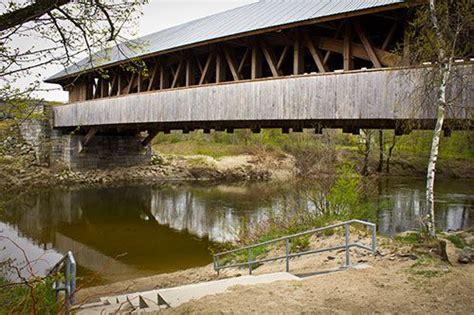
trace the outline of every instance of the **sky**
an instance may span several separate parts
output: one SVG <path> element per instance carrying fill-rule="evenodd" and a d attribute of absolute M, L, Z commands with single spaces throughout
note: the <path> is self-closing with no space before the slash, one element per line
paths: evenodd
<path fill-rule="evenodd" d="M 175 0 L 149 0 L 149 3 L 143 7 L 143 15 L 140 20 L 138 28 L 138 35 L 142 36 L 196 19 L 210 15 L 250 3 L 257 2 L 256 0 Z M 53 88 L 56 89 L 42 92 L 37 92 L 35 96 L 51 101 L 67 102 L 68 97 L 68 93 L 62 90 L 59 85 L 43 83 L 42 88 L 49 89 Z M 41 71 L 43 79 L 47 78 L 62 70 L 60 66 L 51 66 Z M 17 83 L 20 85 L 27 85 L 29 78 L 23 78 L 25 79 Z"/>

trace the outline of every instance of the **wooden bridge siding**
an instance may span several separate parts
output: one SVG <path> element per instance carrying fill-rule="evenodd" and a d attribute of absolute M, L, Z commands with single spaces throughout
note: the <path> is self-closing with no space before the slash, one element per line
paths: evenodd
<path fill-rule="evenodd" d="M 172 122 L 275 120 L 374 119 L 435 119 L 435 111 L 428 111 L 416 105 L 416 92 L 429 69 L 423 68 L 399 70 L 375 70 L 287 77 L 280 79 L 271 79 L 187 88 L 167 91 L 142 93 L 85 101 L 54 108 L 55 127 L 91 126 Z M 461 90 L 465 104 L 472 103 L 472 83 L 469 88 Z M 460 110 L 450 118 L 463 119 L 471 119 L 467 110 Z M 472 65 L 463 67 L 472 73 Z"/>

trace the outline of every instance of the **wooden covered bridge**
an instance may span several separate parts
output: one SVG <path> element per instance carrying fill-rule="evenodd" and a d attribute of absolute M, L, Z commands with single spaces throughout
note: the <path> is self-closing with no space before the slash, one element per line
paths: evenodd
<path fill-rule="evenodd" d="M 404 55 L 409 54 L 408 47 L 403 45 L 409 9 L 404 0 L 341 1 L 337 0 L 275 1 L 261 1 L 166 29 L 98 53 L 93 60 L 85 59 L 50 78 L 46 82 L 61 84 L 69 93 L 69 104 L 54 108 L 53 156 L 75 167 L 95 167 L 141 163 L 147 158 L 146 149 L 156 133 L 174 130 L 191 131 L 197 129 L 233 132 L 235 128 L 249 128 L 257 133 L 262 128 L 282 128 L 283 132 L 300 131 L 304 128 L 312 128 L 319 134 L 323 128 L 342 128 L 347 132 L 357 133 L 360 128 L 389 128 L 401 133 L 408 124 L 420 128 L 432 128 L 436 114 L 434 107 L 424 106 L 422 101 L 434 96 L 434 91 L 424 84 L 431 71 L 431 65 L 403 66 Z M 461 61 L 457 67 L 461 77 L 469 77 L 470 83 L 466 89 L 460 83 L 455 92 L 463 106 L 448 114 L 447 126 L 454 129 L 456 122 L 472 119 L 467 109 L 472 102 L 472 65 L 470 61 Z"/>

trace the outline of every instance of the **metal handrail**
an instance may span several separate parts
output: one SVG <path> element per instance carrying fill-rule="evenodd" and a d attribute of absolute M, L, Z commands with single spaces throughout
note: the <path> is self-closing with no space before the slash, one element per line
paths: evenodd
<path fill-rule="evenodd" d="M 214 254 L 214 270 L 219 273 L 221 269 L 237 267 L 248 265 L 249 270 L 249 274 L 252 274 L 252 264 L 286 259 L 286 271 L 289 272 L 289 259 L 294 257 L 336 250 L 344 248 L 346 253 L 346 267 L 350 267 L 350 254 L 349 249 L 352 247 L 357 247 L 371 251 L 374 253 L 376 252 L 376 224 L 360 220 L 354 219 L 348 221 L 314 229 L 274 239 L 250 245 L 245 246 L 235 249 Z M 337 228 L 342 226 L 345 226 L 345 243 L 342 245 L 294 253 L 289 253 L 289 240 L 295 238 L 331 229 Z M 276 243 L 281 241 L 285 241 L 285 255 L 257 260 L 252 259 L 252 249 L 262 246 Z M 372 238 L 370 247 L 359 243 L 350 243 L 350 230 L 349 226 L 354 223 L 361 224 L 370 227 L 372 230 Z M 230 265 L 219 265 L 219 257 L 226 255 L 243 251 L 247 249 L 247 262 L 237 263 Z"/>
<path fill-rule="evenodd" d="M 64 282 L 59 280 L 55 280 L 53 289 L 56 291 L 56 299 L 58 299 L 58 295 L 60 291 L 65 291 L 65 301 L 66 311 L 67 313 L 69 308 L 74 302 L 74 297 L 76 289 L 76 274 L 77 266 L 75 258 L 72 252 L 68 251 L 53 267 L 49 272 L 48 275 L 53 275 L 61 273 L 64 267 Z"/>

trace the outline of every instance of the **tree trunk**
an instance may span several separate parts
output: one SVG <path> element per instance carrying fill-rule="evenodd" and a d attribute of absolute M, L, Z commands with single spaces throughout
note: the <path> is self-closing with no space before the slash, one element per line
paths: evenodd
<path fill-rule="evenodd" d="M 363 131 L 365 136 L 364 150 L 364 158 L 362 170 L 361 172 L 363 176 L 367 176 L 368 174 L 368 168 L 371 146 L 372 130 L 365 130 Z"/>
<path fill-rule="evenodd" d="M 386 173 L 389 174 L 390 172 L 390 162 L 393 152 L 394 149 L 396 144 L 396 134 L 394 133 L 391 145 L 390 145 L 387 156 L 386 165 Z"/>
<path fill-rule="evenodd" d="M 430 16 L 433 27 L 440 42 L 438 53 L 439 76 L 434 76 L 437 84 L 437 119 L 433 135 L 430 155 L 427 172 L 426 191 L 426 201 L 428 216 L 428 220 L 427 224 L 429 235 L 436 238 L 434 206 L 434 185 L 437 157 L 438 159 L 439 144 L 445 116 L 446 102 L 446 91 L 451 69 L 452 59 L 446 56 L 446 41 L 440 29 L 437 14 L 437 10 L 435 0 L 430 0 Z"/>
<path fill-rule="evenodd" d="M 381 173 L 383 171 L 384 155 L 384 134 L 383 130 L 379 130 L 379 161 L 377 169 L 377 172 Z"/>
<path fill-rule="evenodd" d="M 427 172 L 426 191 L 426 202 L 429 219 L 427 223 L 429 235 L 432 237 L 436 237 L 435 226 L 434 201 L 434 186 L 436 166 L 439 149 L 439 144 L 445 116 L 446 94 L 446 90 L 449 73 L 448 65 L 443 65 L 440 70 L 441 74 L 441 80 L 438 89 L 437 112 L 437 119 L 435 128 L 433 134 L 430 155 Z"/>

